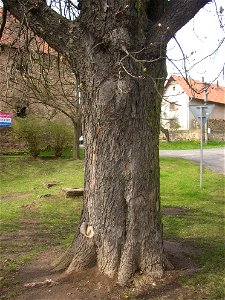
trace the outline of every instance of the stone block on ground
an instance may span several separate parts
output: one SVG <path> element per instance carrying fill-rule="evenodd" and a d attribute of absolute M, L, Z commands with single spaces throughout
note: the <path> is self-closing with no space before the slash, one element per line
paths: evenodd
<path fill-rule="evenodd" d="M 49 188 L 53 186 L 55 186 L 59 184 L 60 183 L 56 182 L 52 181 L 54 182 L 45 182 L 44 181 L 43 186 Z"/>
<path fill-rule="evenodd" d="M 62 192 L 64 192 L 66 198 L 73 197 L 83 196 L 83 194 L 84 190 L 80 188 L 66 188 L 62 189 Z"/>

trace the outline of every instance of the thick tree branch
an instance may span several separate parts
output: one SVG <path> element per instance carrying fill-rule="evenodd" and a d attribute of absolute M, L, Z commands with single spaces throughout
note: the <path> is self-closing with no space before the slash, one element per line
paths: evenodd
<path fill-rule="evenodd" d="M 0 39 L 1 41 L 2 36 L 6 23 L 7 13 L 7 9 L 6 5 L 3 5 L 2 21 L 0 28 Z"/>
<path fill-rule="evenodd" d="M 168 6 L 166 7 L 165 12 L 162 16 L 155 24 L 151 30 L 150 35 L 151 40 L 159 41 L 163 41 L 163 43 L 167 43 L 175 34 L 178 31 L 189 21 L 196 15 L 199 10 L 212 1 L 213 0 L 171 0 Z"/>
<path fill-rule="evenodd" d="M 3 0 L 3 2 L 7 7 L 8 10 L 14 17 L 20 21 L 25 21 L 27 26 L 37 35 L 47 42 L 49 46 L 58 52 L 67 56 L 69 56 L 71 49 L 75 50 L 79 43 L 80 32 L 78 22 L 73 22 L 60 15 L 52 9 L 46 5 L 45 1 L 41 0 Z"/>

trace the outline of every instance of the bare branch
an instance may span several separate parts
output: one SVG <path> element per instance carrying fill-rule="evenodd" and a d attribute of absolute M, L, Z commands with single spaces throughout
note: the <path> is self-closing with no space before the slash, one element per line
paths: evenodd
<path fill-rule="evenodd" d="M 14 17 L 20 21 L 22 21 L 25 16 L 25 21 L 27 26 L 37 35 L 42 38 L 54 49 L 58 52 L 63 54 L 69 56 L 70 51 L 74 50 L 76 45 L 79 41 L 80 35 L 78 22 L 73 22 L 62 16 L 58 13 L 49 7 L 44 1 L 38 0 L 3 0 L 3 3 L 7 5 L 7 8 Z"/>

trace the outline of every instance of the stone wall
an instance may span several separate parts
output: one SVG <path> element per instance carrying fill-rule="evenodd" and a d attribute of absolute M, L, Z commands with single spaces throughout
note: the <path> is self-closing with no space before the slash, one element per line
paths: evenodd
<path fill-rule="evenodd" d="M 11 128 L 8 128 L 0 127 L 0 152 L 1 154 L 6 153 L 22 152 L 26 151 L 25 143 L 16 137 L 13 133 L 13 132 Z"/>
<path fill-rule="evenodd" d="M 210 132 L 208 136 L 208 139 L 212 141 L 225 141 L 225 120 L 221 119 L 209 119 L 208 122 L 208 127 L 210 130 Z M 200 140 L 200 129 L 198 124 L 197 128 L 189 130 L 170 130 L 169 133 L 170 137 L 170 141 Z M 160 136 L 160 140 L 166 140 L 165 136 L 161 131 Z"/>
<path fill-rule="evenodd" d="M 216 141 L 225 141 L 225 130 L 223 131 L 218 130 L 216 131 L 217 130 L 213 131 L 209 134 L 209 140 Z"/>
<path fill-rule="evenodd" d="M 174 130 L 169 131 L 170 136 L 170 140 L 173 141 L 191 140 L 199 140 L 200 136 L 200 134 L 199 130 Z"/>
<path fill-rule="evenodd" d="M 210 131 L 224 131 L 225 133 L 225 120 L 221 119 L 220 120 L 214 119 L 209 119 L 208 123 L 208 127 L 212 130 Z"/>
<path fill-rule="evenodd" d="M 170 141 L 183 141 L 200 140 L 200 130 L 198 129 L 196 130 L 173 130 L 175 131 L 170 130 L 169 133 L 170 137 Z M 214 130 L 209 127 L 211 130 L 210 134 L 208 135 L 208 139 L 212 141 L 225 141 L 225 130 Z M 160 140 L 166 140 L 165 135 L 162 133 L 160 133 Z"/>

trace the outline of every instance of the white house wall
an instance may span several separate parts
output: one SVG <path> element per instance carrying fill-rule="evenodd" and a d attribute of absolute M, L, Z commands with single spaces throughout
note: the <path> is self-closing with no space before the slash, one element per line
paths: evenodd
<path fill-rule="evenodd" d="M 163 119 L 170 119 L 177 118 L 177 121 L 179 125 L 179 129 L 185 130 L 189 129 L 189 99 L 188 95 L 184 92 L 180 85 L 175 82 L 171 82 L 171 83 L 167 88 L 164 94 L 164 98 L 162 108 L 162 125 L 163 125 L 167 128 L 169 128 L 169 122 Z M 176 110 L 170 110 L 170 103 L 175 103 L 176 105 Z"/>

